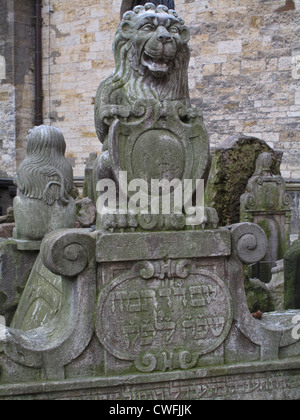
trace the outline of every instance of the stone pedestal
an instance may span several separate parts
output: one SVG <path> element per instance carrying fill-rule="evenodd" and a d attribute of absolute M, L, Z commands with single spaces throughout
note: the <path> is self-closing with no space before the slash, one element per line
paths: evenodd
<path fill-rule="evenodd" d="M 0 357 L 1 375 L 0 398 L 57 399 L 225 399 L 300 399 L 299 372 L 300 341 L 293 337 L 293 318 L 300 312 L 296 312 L 266 316 L 261 320 L 253 319 L 247 307 L 243 277 L 243 264 L 254 262 L 264 254 L 267 244 L 266 237 L 261 228 L 251 223 L 243 223 L 224 229 L 172 232 L 103 233 L 69 229 L 51 232 L 42 243 L 41 257 L 48 270 L 61 277 L 61 305 L 45 325 L 36 328 L 36 319 L 27 318 L 26 331 L 6 329 L 5 339 L 1 338 Z"/>

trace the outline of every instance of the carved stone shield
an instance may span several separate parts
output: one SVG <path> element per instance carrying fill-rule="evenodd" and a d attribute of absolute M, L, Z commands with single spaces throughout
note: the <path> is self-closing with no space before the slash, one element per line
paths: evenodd
<path fill-rule="evenodd" d="M 119 171 L 127 171 L 128 183 L 134 179 L 142 179 L 147 181 L 149 186 L 153 179 L 161 180 L 166 178 L 169 182 L 175 179 L 191 179 L 195 180 L 203 178 L 209 159 L 209 146 L 208 137 L 201 117 L 195 109 L 188 108 L 178 101 L 171 101 L 161 102 L 153 100 L 140 100 L 135 102 L 132 108 L 130 117 L 117 119 L 111 126 L 108 142 L 114 176 L 118 179 Z"/>

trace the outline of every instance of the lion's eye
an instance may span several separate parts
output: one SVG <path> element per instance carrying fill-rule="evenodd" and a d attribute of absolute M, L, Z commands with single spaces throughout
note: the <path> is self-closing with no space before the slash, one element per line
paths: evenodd
<path fill-rule="evenodd" d="M 174 26 L 169 28 L 169 32 L 175 34 L 175 33 L 179 33 L 179 29 L 176 27 Z"/>
<path fill-rule="evenodd" d="M 150 24 L 146 24 L 140 28 L 145 31 L 150 31 L 155 30 L 154 26 Z"/>

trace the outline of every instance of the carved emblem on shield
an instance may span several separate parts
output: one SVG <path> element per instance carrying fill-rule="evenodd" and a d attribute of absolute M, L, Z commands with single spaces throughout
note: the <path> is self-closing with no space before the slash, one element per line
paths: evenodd
<path fill-rule="evenodd" d="M 118 179 L 119 171 L 128 171 L 128 182 L 134 179 L 145 179 L 150 186 L 151 179 L 166 179 L 170 181 L 174 179 L 202 179 L 209 161 L 209 146 L 207 134 L 201 117 L 196 111 L 185 106 L 179 101 L 160 102 L 152 100 L 139 100 L 133 105 L 130 117 L 116 120 L 111 126 L 108 143 L 114 175 Z"/>

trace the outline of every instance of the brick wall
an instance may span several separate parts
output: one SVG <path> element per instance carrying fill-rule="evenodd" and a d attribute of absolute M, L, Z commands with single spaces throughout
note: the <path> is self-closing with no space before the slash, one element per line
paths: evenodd
<path fill-rule="evenodd" d="M 300 178 L 300 140 L 299 136 L 300 104 L 300 57 L 299 34 L 300 0 L 175 0 L 177 10 L 191 29 L 190 91 L 193 104 L 202 108 L 212 147 L 223 142 L 229 136 L 240 133 L 254 135 L 265 140 L 273 147 L 284 151 L 282 173 L 285 178 Z M 93 100 L 99 83 L 112 72 L 114 65 L 112 46 L 115 30 L 118 24 L 121 0 L 43 0 L 43 55 L 44 123 L 58 126 L 63 132 L 68 146 L 67 155 L 74 167 L 74 176 L 83 176 L 85 163 L 90 152 L 102 150 L 95 134 L 93 115 Z M 5 85 L 1 84 L 0 95 L 5 99 L 13 93 L 5 93 Z M 13 166 L 9 162 L 6 166 L 9 173 L 13 171 Z M 2 154 L 2 167 L 5 159 Z M 21 143 L 18 148 L 21 152 Z"/>

